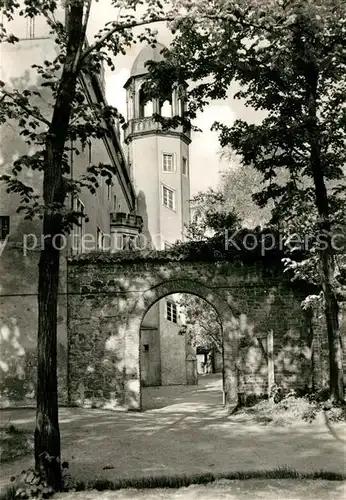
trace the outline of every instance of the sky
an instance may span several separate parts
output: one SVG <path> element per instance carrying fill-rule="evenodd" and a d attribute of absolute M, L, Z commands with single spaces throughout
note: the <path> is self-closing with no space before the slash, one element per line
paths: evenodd
<path fill-rule="evenodd" d="M 236 117 L 236 113 L 232 108 L 232 100 L 213 102 L 199 115 L 194 124 L 204 132 L 193 133 L 190 148 L 190 166 L 191 196 L 200 191 L 204 191 L 210 187 L 216 188 L 219 182 L 221 171 L 228 167 L 227 163 L 219 158 L 220 148 L 217 133 L 210 130 L 214 121 L 219 121 L 228 125 L 232 124 Z M 108 102 L 118 108 L 121 113 L 126 117 L 126 94 L 123 86 L 129 76 L 131 67 L 137 55 L 144 45 L 136 44 L 130 48 L 125 56 L 121 55 L 115 59 L 115 71 L 106 68 L 106 95 Z M 91 13 L 88 35 L 89 41 L 95 32 L 111 19 L 114 11 L 110 6 L 106 7 L 108 0 L 101 0 L 101 2 L 94 4 L 94 8 Z M 157 40 L 168 47 L 171 39 L 171 34 L 166 26 L 157 24 L 158 35 Z M 100 9 L 101 3 L 104 8 Z"/>

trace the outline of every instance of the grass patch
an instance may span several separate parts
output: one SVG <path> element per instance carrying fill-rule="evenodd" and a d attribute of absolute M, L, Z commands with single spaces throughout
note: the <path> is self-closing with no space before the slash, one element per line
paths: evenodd
<path fill-rule="evenodd" d="M 16 488 L 14 485 L 10 485 L 3 489 L 4 490 L 0 492 L 0 500 L 15 500 L 15 496 Z"/>
<path fill-rule="evenodd" d="M 21 430 L 12 425 L 11 425 L 4 428 L 0 433 L 0 457 L 2 463 L 12 461 L 32 453 L 34 444 L 33 443 L 33 437 L 32 432 L 29 432 Z"/>
<path fill-rule="evenodd" d="M 302 473 L 286 466 L 271 470 L 223 473 L 218 474 L 208 473 L 193 475 L 167 476 L 148 476 L 140 478 L 128 478 L 113 480 L 103 479 L 99 479 L 87 481 L 78 481 L 70 488 L 74 491 L 87 491 L 91 490 L 104 491 L 108 490 L 113 491 L 123 489 L 153 489 L 157 488 L 176 489 L 193 485 L 205 485 L 221 479 L 238 480 L 263 479 L 263 480 L 276 479 L 315 480 L 342 481 L 346 480 L 346 474 L 340 474 L 323 470 L 310 473 Z M 16 489 L 15 485 L 10 485 L 0 492 L 0 500 L 15 500 L 15 493 Z"/>
<path fill-rule="evenodd" d="M 260 401 L 256 401 L 252 404 L 248 406 L 243 406 L 238 408 L 231 418 L 235 420 L 239 417 L 250 417 L 255 422 L 262 424 L 267 424 L 271 423 L 277 425 L 284 425 L 300 421 L 312 422 L 319 416 L 323 416 L 323 411 L 327 414 L 329 421 L 334 423 L 341 422 L 346 422 L 346 406 L 335 406 L 327 401 L 316 401 L 310 397 L 301 397 L 289 394 L 276 403 L 264 398 Z"/>
<path fill-rule="evenodd" d="M 103 479 L 99 479 L 88 481 L 78 481 L 74 486 L 75 491 L 85 491 L 94 489 L 98 491 L 126 489 L 143 489 L 166 488 L 175 489 L 192 485 L 201 485 L 211 483 L 220 479 L 236 480 L 259 479 L 279 479 L 316 480 L 341 481 L 346 480 L 346 474 L 342 474 L 326 471 L 318 471 L 310 473 L 303 473 L 287 467 L 278 467 L 277 469 L 266 471 L 254 471 L 242 472 L 222 473 L 218 474 L 208 473 L 193 475 L 169 476 L 150 476 L 139 478 L 130 478 L 113 480 Z"/>

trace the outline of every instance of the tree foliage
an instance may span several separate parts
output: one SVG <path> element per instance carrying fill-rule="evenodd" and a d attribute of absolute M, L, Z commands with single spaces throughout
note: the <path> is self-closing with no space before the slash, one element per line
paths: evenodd
<path fill-rule="evenodd" d="M 272 210 L 274 205 L 271 200 L 265 207 L 259 207 L 253 198 L 265 183 L 262 173 L 258 171 L 252 166 L 245 166 L 241 164 L 240 159 L 236 158 L 232 151 L 228 147 L 221 150 L 221 158 L 227 161 L 227 167 L 222 171 L 220 183 L 219 187 L 225 198 L 227 204 L 231 206 L 238 215 L 243 226 L 250 228 L 254 228 L 258 226 L 265 227 L 271 219 Z"/>
<path fill-rule="evenodd" d="M 189 344 L 198 347 L 203 347 L 209 349 L 214 349 L 221 353 L 222 351 L 222 325 L 218 315 L 214 308 L 208 304 L 207 304 L 205 300 L 190 294 L 182 294 L 177 301 L 183 312 L 186 319 L 180 329 L 180 334 L 185 336 Z"/>
<path fill-rule="evenodd" d="M 198 192 L 190 201 L 191 218 L 190 222 L 185 229 L 185 236 L 189 242 L 206 242 L 211 239 L 224 241 L 225 236 L 225 230 L 235 230 L 240 227 L 239 223 L 240 221 L 233 206 L 227 203 L 227 198 L 221 189 L 215 190 L 210 188 L 205 192 Z M 191 345 L 217 349 L 218 351 L 222 352 L 222 333 L 220 321 L 216 311 L 203 300 L 196 296 L 184 294 L 181 294 L 178 301 L 181 309 L 184 313 L 186 320 L 179 333 L 184 334 Z M 217 245 L 213 245 L 215 249 Z"/>
<path fill-rule="evenodd" d="M 151 77 L 147 85 L 153 95 L 160 93 L 161 82 L 167 78 L 179 85 L 185 80 L 191 83 L 188 93 L 189 103 L 185 115 L 164 124 L 174 126 L 175 120 L 187 127 L 200 111 L 214 99 L 226 99 L 231 82 L 237 82 L 239 89 L 233 98 L 243 100 L 246 105 L 266 114 L 261 123 L 255 124 L 239 119 L 231 126 L 216 122 L 213 127 L 219 134 L 221 147 L 229 147 L 239 156 L 244 167 L 250 167 L 261 173 L 266 184 L 253 196 L 259 207 L 265 207 L 270 200 L 274 203 L 271 221 L 289 241 L 295 228 L 301 236 L 311 236 L 307 248 L 312 253 L 304 264 L 297 264 L 293 258 L 286 263 L 295 272 L 308 278 L 313 275 L 322 290 L 330 353 L 330 389 L 332 399 L 343 401 L 342 343 L 338 320 L 339 307 L 338 302 L 339 284 L 336 269 L 336 254 L 345 254 L 345 241 L 338 251 L 333 244 L 333 235 L 339 231 L 339 241 L 343 238 L 338 226 L 345 224 L 346 102 L 346 4 L 341 0 L 270 0 L 259 2 L 250 0 L 228 1 L 215 0 L 207 3 L 186 2 L 195 13 L 195 19 L 177 19 L 171 26 L 176 35 L 170 49 L 165 51 L 165 61 L 151 64 Z M 283 170 L 286 178 L 284 183 L 277 182 Z"/>
<path fill-rule="evenodd" d="M 101 140 L 110 136 L 110 129 L 118 124 L 125 125 L 125 119 L 115 107 L 108 105 L 106 101 L 90 102 L 86 99 L 82 78 L 84 74 L 89 79 L 98 78 L 103 65 L 107 65 L 114 70 L 114 57 L 120 53 L 125 54 L 128 47 L 137 42 L 154 43 L 156 32 L 151 31 L 150 26 L 154 19 L 166 19 L 161 2 L 150 1 L 149 9 L 139 16 L 129 11 L 129 6 L 134 8 L 141 2 L 113 1 L 115 20 L 110 22 L 97 33 L 93 44 L 87 44 L 86 32 L 89 21 L 91 1 L 60 2 L 36 0 L 22 4 L 15 1 L 8 1 L 2 9 L 3 19 L 8 20 L 1 25 L 0 39 L 1 43 L 18 43 L 19 39 L 11 30 L 11 22 L 15 17 L 32 18 L 43 15 L 50 29 L 50 36 L 54 39 L 56 55 L 54 59 L 31 65 L 31 71 L 36 72 L 42 90 L 32 86 L 27 88 L 16 88 L 8 82 L 0 82 L 1 94 L 0 125 L 11 122 L 33 152 L 23 156 L 15 161 L 10 172 L 2 175 L 1 179 L 7 184 L 8 192 L 13 192 L 20 196 L 19 212 L 24 212 L 25 218 L 31 219 L 38 215 L 42 220 L 46 211 L 62 215 L 61 226 L 62 232 L 67 232 L 86 215 L 66 209 L 65 202 L 67 196 L 75 197 L 84 188 L 95 194 L 103 176 L 107 183 L 112 184 L 115 177 L 114 165 L 98 164 L 88 166 L 85 173 L 79 178 L 71 178 L 70 154 L 80 155 L 90 140 L 97 139 Z M 68 70 L 74 78 L 73 91 L 69 97 L 64 96 L 64 104 L 68 105 L 65 130 L 59 142 L 59 149 L 55 155 L 60 164 L 61 183 L 59 200 L 44 200 L 41 193 L 34 192 L 33 186 L 21 180 L 21 173 L 27 169 L 46 173 L 47 156 L 47 140 L 51 134 L 51 128 L 54 115 L 62 119 L 62 107 L 57 108 L 57 100 L 62 97 L 62 79 Z M 144 32 L 134 35 L 133 26 L 145 26 Z M 65 6 L 67 23 L 64 25 L 59 19 Z"/>
<path fill-rule="evenodd" d="M 189 223 L 185 229 L 185 235 L 188 240 L 199 241 L 203 241 L 211 237 L 224 237 L 224 233 L 226 229 L 235 229 L 239 227 L 240 221 L 235 209 L 228 201 L 221 189 L 215 190 L 210 188 L 205 192 L 200 192 L 193 196 L 190 202 L 191 218 Z"/>

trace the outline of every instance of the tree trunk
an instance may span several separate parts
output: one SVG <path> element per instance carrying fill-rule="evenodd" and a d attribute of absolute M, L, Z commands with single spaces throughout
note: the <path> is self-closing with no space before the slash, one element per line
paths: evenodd
<path fill-rule="evenodd" d="M 53 117 L 51 128 L 51 133 L 46 140 L 46 165 L 43 186 L 43 194 L 46 207 L 55 204 L 54 212 L 46 208 L 43 223 L 43 247 L 41 251 L 39 266 L 38 309 L 38 338 L 37 399 L 35 441 L 35 469 L 44 472 L 49 485 L 56 491 L 61 490 L 62 482 L 60 459 L 60 436 L 58 416 L 57 352 L 57 315 L 58 303 L 60 254 L 62 227 L 62 215 L 56 210 L 63 205 L 66 194 L 64 190 L 63 177 L 59 159 L 61 141 L 64 145 L 68 127 L 59 129 Z M 56 109 L 61 110 L 57 98 Z"/>
<path fill-rule="evenodd" d="M 329 252 L 325 251 L 321 253 L 320 261 L 322 281 L 322 286 L 324 294 L 325 314 L 326 319 L 328 336 L 329 358 L 330 384 L 330 398 L 336 402 L 344 402 L 343 360 L 342 341 L 338 318 L 339 308 L 335 293 L 331 284 L 334 276 L 334 262 L 333 257 Z"/>
<path fill-rule="evenodd" d="M 58 416 L 57 354 L 57 314 L 59 271 L 59 250 L 54 247 L 52 239 L 47 239 L 41 253 L 39 269 L 38 311 L 39 315 L 38 338 L 37 402 L 35 438 L 35 466 L 37 471 L 44 471 L 49 485 L 53 487 L 55 491 L 60 491 L 62 484 L 62 479 L 60 463 L 60 436 Z M 49 226 L 53 228 L 56 223 L 52 217 L 47 216 L 44 222 L 45 229 L 44 233 L 49 235 L 47 231 Z M 59 234 L 59 228 L 55 226 L 54 234 Z"/>
<path fill-rule="evenodd" d="M 317 114 L 318 72 L 313 61 L 305 65 L 305 76 L 307 85 L 308 129 L 311 152 L 310 157 L 310 162 L 315 191 L 315 201 L 319 216 L 319 224 L 320 236 L 324 235 L 324 240 L 319 249 L 320 271 L 321 283 L 324 295 L 324 307 L 328 337 L 330 376 L 330 396 L 333 401 L 340 402 L 344 400 L 342 339 L 340 333 L 338 317 L 339 309 L 336 293 L 333 287 L 334 275 L 334 256 L 331 239 L 331 226 L 329 212 L 329 203 L 324 174 L 324 166 L 322 160 L 321 142 Z"/>

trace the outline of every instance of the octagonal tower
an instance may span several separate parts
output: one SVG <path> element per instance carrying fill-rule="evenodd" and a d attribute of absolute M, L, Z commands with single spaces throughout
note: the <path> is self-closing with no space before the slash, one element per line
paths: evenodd
<path fill-rule="evenodd" d="M 161 114 L 164 118 L 183 114 L 184 108 L 184 91 L 173 88 L 170 96 L 163 102 L 157 99 L 151 100 L 146 97 L 143 86 L 148 70 L 146 65 L 147 61 L 152 60 L 157 62 L 163 59 L 162 51 L 165 47 L 161 44 L 157 43 L 155 47 L 147 46 L 142 49 L 134 61 L 129 78 L 124 86 L 127 94 L 127 127 L 125 133 L 125 141 L 128 147 L 131 176 L 138 196 L 138 212 L 144 219 L 144 232 L 150 235 L 153 246 L 158 249 L 163 249 L 177 240 L 183 240 L 184 227 L 189 221 L 189 206 L 190 192 L 189 169 L 189 145 L 191 141 L 189 132 L 185 131 L 181 127 L 163 132 L 161 125 L 153 119 L 153 114 Z"/>

